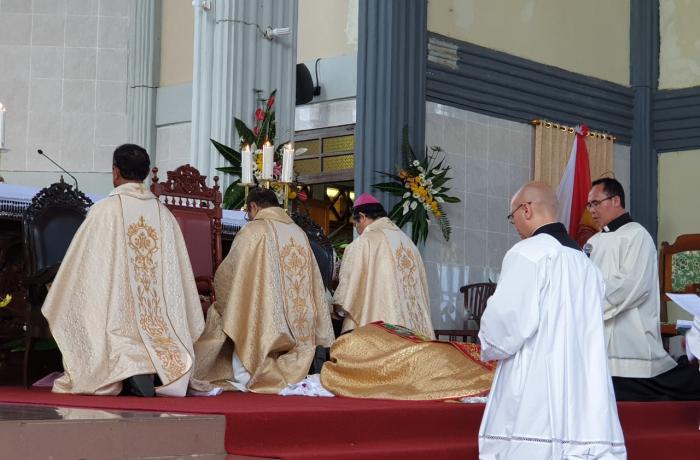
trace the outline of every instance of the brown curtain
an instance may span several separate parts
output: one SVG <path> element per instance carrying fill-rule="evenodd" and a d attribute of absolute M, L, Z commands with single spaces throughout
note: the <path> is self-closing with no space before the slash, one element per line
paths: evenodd
<path fill-rule="evenodd" d="M 573 127 L 562 125 L 547 121 L 535 120 L 535 146 L 534 179 L 548 183 L 556 190 L 564 173 L 575 138 L 575 131 Z M 594 180 L 603 176 L 611 176 L 613 169 L 613 149 L 614 137 L 607 134 L 591 131 L 586 138 L 586 144 L 589 156 L 591 179 Z"/>

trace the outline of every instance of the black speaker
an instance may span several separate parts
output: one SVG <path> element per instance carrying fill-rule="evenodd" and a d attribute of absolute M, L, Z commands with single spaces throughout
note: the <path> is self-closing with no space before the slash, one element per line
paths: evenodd
<path fill-rule="evenodd" d="M 303 105 L 313 100 L 313 81 L 308 67 L 302 63 L 296 65 L 296 105 Z"/>

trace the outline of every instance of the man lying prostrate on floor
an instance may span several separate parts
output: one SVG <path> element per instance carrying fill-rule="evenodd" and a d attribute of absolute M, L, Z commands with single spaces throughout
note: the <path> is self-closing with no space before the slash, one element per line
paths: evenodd
<path fill-rule="evenodd" d="M 194 366 L 193 342 L 199 337 L 204 327 L 204 319 L 188 254 L 180 229 L 174 217 L 143 184 L 149 172 L 150 160 L 146 151 L 137 145 L 126 144 L 116 148 L 113 157 L 113 183 L 116 188 L 104 199 L 92 206 L 85 220 L 74 237 L 41 309 L 62 354 L 65 374 L 54 383 L 53 392 L 103 395 L 132 394 L 142 396 L 164 395 L 171 396 L 185 396 Z"/>
<path fill-rule="evenodd" d="M 658 255 L 653 239 L 644 227 L 634 221 L 625 209 L 625 194 L 622 186 L 616 179 L 605 178 L 593 181 L 589 196 L 588 206 L 592 216 L 603 229 L 586 243 L 591 246 L 590 258 L 602 272 L 605 283 L 604 314 L 608 361 L 617 400 L 649 401 L 658 400 L 700 400 L 700 374 L 686 362 L 684 357 L 677 363 L 663 348 L 660 331 L 660 296 L 658 274 Z"/>
<path fill-rule="evenodd" d="M 333 340 L 330 312 L 321 275 L 305 232 L 282 209 L 274 192 L 263 187 L 250 190 L 246 204 L 250 220 L 236 235 L 229 253 L 219 267 L 215 275 L 216 302 L 208 309 L 205 332 L 195 346 L 197 360 L 196 377 L 228 388 L 232 386 L 239 390 L 263 393 L 277 393 L 288 385 L 302 381 L 309 372 L 317 346 L 328 347 Z"/>
<path fill-rule="evenodd" d="M 374 321 L 383 321 L 404 326 L 430 338 L 434 337 L 430 313 L 427 279 L 421 255 L 412 240 L 388 218 L 385 209 L 377 199 L 367 193 L 363 193 L 356 200 L 353 209 L 353 218 L 359 236 L 345 249 L 339 275 L 339 284 L 334 294 L 333 301 L 337 313 L 344 317 L 342 332 L 347 331 Z"/>
<path fill-rule="evenodd" d="M 335 395 L 351 397 L 408 400 L 433 400 L 483 396 L 488 392 L 494 375 L 495 363 L 483 363 L 479 361 L 479 345 L 457 342 L 438 342 L 403 327 L 389 324 L 379 321 L 362 326 L 339 337 L 330 349 L 331 360 L 323 365 L 320 378 L 323 387 Z"/>
<path fill-rule="evenodd" d="M 626 451 L 611 380 L 606 361 L 602 311 L 604 286 L 601 274 L 568 235 L 564 225 L 556 221 L 558 205 L 555 193 L 544 183 L 532 182 L 522 187 L 512 199 L 508 218 L 523 239 L 505 254 L 496 292 L 489 299 L 481 321 L 479 334 L 482 359 L 499 361 L 479 433 L 479 458 L 484 460 L 612 459 L 626 459 Z"/>

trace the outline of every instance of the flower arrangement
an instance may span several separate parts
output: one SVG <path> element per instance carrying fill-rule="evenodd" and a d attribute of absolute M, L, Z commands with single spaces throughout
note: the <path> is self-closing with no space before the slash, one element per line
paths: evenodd
<path fill-rule="evenodd" d="M 408 223 L 412 223 L 411 236 L 413 241 L 417 244 L 427 239 L 431 215 L 435 217 L 441 229 L 444 239 L 448 242 L 451 232 L 451 225 L 443 207 L 443 203 L 455 203 L 460 202 L 460 198 L 447 196 L 449 189 L 446 184 L 451 178 L 447 176 L 451 166 L 446 166 L 443 150 L 438 146 L 431 147 L 429 152 L 426 147 L 426 156 L 420 160 L 416 157 L 408 141 L 408 133 L 405 128 L 403 136 L 402 151 L 406 165 L 398 169 L 398 174 L 379 172 L 382 176 L 392 178 L 391 182 L 374 184 L 373 187 L 402 198 L 390 211 L 389 216 L 400 228 Z"/>
<path fill-rule="evenodd" d="M 256 185 L 261 181 L 263 156 L 260 150 L 266 142 L 273 143 L 276 136 L 275 109 L 275 100 L 276 90 L 272 91 L 266 99 L 260 96 L 261 91 L 256 90 L 258 97 L 258 106 L 254 112 L 254 124 L 251 130 L 245 122 L 238 118 L 234 118 L 234 125 L 240 139 L 241 146 L 249 146 L 255 154 L 253 164 L 253 180 Z M 245 190 L 241 182 L 242 169 L 241 164 L 241 152 L 211 139 L 212 143 L 216 149 L 232 166 L 218 167 L 217 171 L 237 176 L 236 180 L 231 183 L 224 192 L 222 205 L 226 209 L 238 209 L 244 205 L 245 195 Z M 283 202 L 284 187 L 278 182 L 282 172 L 282 150 L 286 142 L 282 142 L 274 149 L 273 178 L 271 187 Z M 298 199 L 304 202 L 307 198 L 306 193 L 296 181 L 289 187 L 288 198 L 292 200 Z M 296 154 L 302 154 L 307 149 L 297 149 Z"/>
<path fill-rule="evenodd" d="M 2 298 L 0 300 L 0 308 L 6 307 L 11 302 L 13 297 L 9 294 L 7 294 Z"/>

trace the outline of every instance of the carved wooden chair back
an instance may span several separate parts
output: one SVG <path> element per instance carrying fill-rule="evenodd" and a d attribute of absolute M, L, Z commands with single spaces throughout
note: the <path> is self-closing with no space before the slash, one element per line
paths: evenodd
<path fill-rule="evenodd" d="M 697 287 L 700 283 L 700 234 L 684 234 L 678 236 L 672 245 L 662 241 L 659 258 L 659 276 L 661 300 L 660 311 L 660 320 L 664 322 L 668 321 L 668 308 L 667 303 L 670 299 L 666 296 L 666 292 L 697 292 Z"/>
<path fill-rule="evenodd" d="M 496 287 L 495 283 L 488 282 L 486 283 L 475 283 L 461 287 L 460 291 L 463 295 L 464 301 L 465 317 L 463 329 L 449 330 L 435 330 L 435 334 L 438 339 L 442 336 L 448 336 L 449 340 L 454 341 L 461 337 L 465 342 L 469 338 L 476 340 L 478 336 L 480 321 L 486 307 L 488 299 L 495 291 Z"/>
<path fill-rule="evenodd" d="M 221 207 L 222 197 L 218 183 L 218 176 L 213 177 L 214 184 L 211 188 L 206 185 L 206 176 L 201 175 L 196 168 L 186 164 L 173 171 L 167 171 L 167 181 L 161 182 L 158 177 L 158 168 L 154 167 L 153 170 L 151 190 L 158 198 L 173 214 L 181 229 L 187 248 L 195 278 L 205 311 L 215 299 L 213 284 L 214 274 L 222 260 L 222 211 Z"/>
<path fill-rule="evenodd" d="M 23 374 L 25 386 L 28 386 L 29 361 L 34 339 L 51 337 L 48 325 L 40 310 L 48 291 L 47 284 L 52 282 L 75 234 L 82 223 L 92 202 L 90 198 L 66 183 L 61 181 L 39 191 L 24 212 L 22 225 L 25 256 L 25 271 L 29 302 L 27 306 L 25 324 L 25 354 Z"/>

